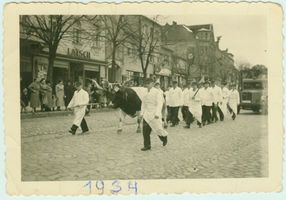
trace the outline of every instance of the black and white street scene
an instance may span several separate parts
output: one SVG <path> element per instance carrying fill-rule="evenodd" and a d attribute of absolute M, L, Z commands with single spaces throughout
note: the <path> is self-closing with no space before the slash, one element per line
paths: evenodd
<path fill-rule="evenodd" d="M 150 16 L 140 15 L 21 15 L 19 20 L 20 24 L 20 89 L 21 123 L 21 181 L 50 181 L 163 179 L 250 178 L 268 177 L 268 109 L 267 26 L 267 19 L 258 15 L 154 15 Z"/>

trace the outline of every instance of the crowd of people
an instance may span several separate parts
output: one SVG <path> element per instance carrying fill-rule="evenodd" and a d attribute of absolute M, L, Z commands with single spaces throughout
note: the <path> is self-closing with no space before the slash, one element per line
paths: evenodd
<path fill-rule="evenodd" d="M 31 112 L 35 113 L 41 111 L 43 112 L 48 111 L 56 111 L 67 110 L 68 105 L 71 100 L 76 89 L 75 84 L 70 81 L 68 81 L 65 83 L 60 79 L 54 87 L 51 82 L 43 78 L 36 78 L 31 84 L 26 87 L 21 85 L 21 112 L 27 112 L 29 107 L 31 108 Z M 101 80 L 97 87 L 94 85 L 93 81 L 89 81 L 84 89 L 88 92 L 90 101 L 90 103 L 93 103 L 99 107 L 106 107 L 111 100 L 108 94 L 109 94 L 108 90 L 109 90 L 107 81 Z"/>
<path fill-rule="evenodd" d="M 171 127 L 177 126 L 179 122 L 179 110 L 181 110 L 183 121 L 186 123 L 185 128 L 190 128 L 190 126 L 195 120 L 200 128 L 205 125 L 217 122 L 219 120 L 224 121 L 225 116 L 229 113 L 234 121 L 236 117 L 238 112 L 238 107 L 240 100 L 239 94 L 237 89 L 236 84 L 229 84 L 218 80 L 210 82 L 208 81 L 197 83 L 199 82 L 192 82 L 185 85 L 183 89 L 179 88 L 177 81 L 173 81 L 172 86 L 168 90 L 164 92 L 165 101 L 167 108 L 167 122 L 171 122 Z"/>

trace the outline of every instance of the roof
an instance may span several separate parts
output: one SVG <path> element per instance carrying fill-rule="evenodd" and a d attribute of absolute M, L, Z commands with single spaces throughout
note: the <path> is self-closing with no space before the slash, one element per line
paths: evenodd
<path fill-rule="evenodd" d="M 211 24 L 204 24 L 200 25 L 191 25 L 187 27 L 194 32 L 201 31 L 213 31 L 213 25 Z"/>
<path fill-rule="evenodd" d="M 178 24 L 173 24 L 171 25 L 167 24 L 163 26 L 164 33 L 165 37 L 166 40 L 171 41 L 189 41 L 193 40 L 194 42 L 195 38 L 193 33 L 186 25 Z"/>

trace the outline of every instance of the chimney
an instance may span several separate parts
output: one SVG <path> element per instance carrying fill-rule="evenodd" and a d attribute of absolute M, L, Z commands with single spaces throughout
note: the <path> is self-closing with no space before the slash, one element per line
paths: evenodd
<path fill-rule="evenodd" d="M 177 25 L 177 22 L 175 21 L 174 20 L 172 24 L 174 25 Z"/>

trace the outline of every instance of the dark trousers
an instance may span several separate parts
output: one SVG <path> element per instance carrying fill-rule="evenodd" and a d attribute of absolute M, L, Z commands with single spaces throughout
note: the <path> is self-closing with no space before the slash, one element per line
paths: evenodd
<path fill-rule="evenodd" d="M 224 115 L 219 106 L 217 107 L 218 109 L 217 110 L 219 114 L 220 120 L 221 121 L 225 120 L 224 119 Z"/>
<path fill-rule="evenodd" d="M 171 122 L 171 107 L 169 106 L 167 106 L 167 123 L 170 122 Z"/>
<path fill-rule="evenodd" d="M 144 147 L 146 148 L 150 148 L 151 146 L 151 142 L 150 135 L 152 130 L 148 123 L 143 119 L 143 135 Z"/>
<path fill-rule="evenodd" d="M 80 126 L 82 130 L 82 132 L 87 132 L 89 130 L 85 119 L 84 117 L 81 122 Z M 73 133 L 74 134 L 75 134 L 78 127 L 79 126 L 77 126 L 73 124 L 71 128 L 71 130 Z"/>
<path fill-rule="evenodd" d="M 217 113 L 218 109 L 217 103 L 213 103 L 212 108 L 212 121 L 216 122 L 217 121 L 218 121 Z"/>
<path fill-rule="evenodd" d="M 170 109 L 171 121 L 172 125 L 177 125 L 179 121 L 178 115 L 179 107 L 170 107 Z"/>
<path fill-rule="evenodd" d="M 211 115 L 210 111 L 212 107 L 213 106 L 209 106 L 203 105 L 202 108 L 202 121 L 204 125 L 206 122 L 211 123 Z"/>
<path fill-rule="evenodd" d="M 188 106 L 182 106 L 182 109 L 181 110 L 183 119 L 186 123 L 186 118 L 188 114 L 187 115 L 188 110 Z"/>
<path fill-rule="evenodd" d="M 194 120 L 194 118 L 192 114 L 189 110 L 188 106 L 183 106 L 182 109 L 182 113 L 184 120 L 185 121 L 187 126 L 191 126 L 190 125 Z"/>
<path fill-rule="evenodd" d="M 85 118 L 83 118 L 80 125 L 83 132 L 85 132 L 89 130 L 86 122 Z"/>

